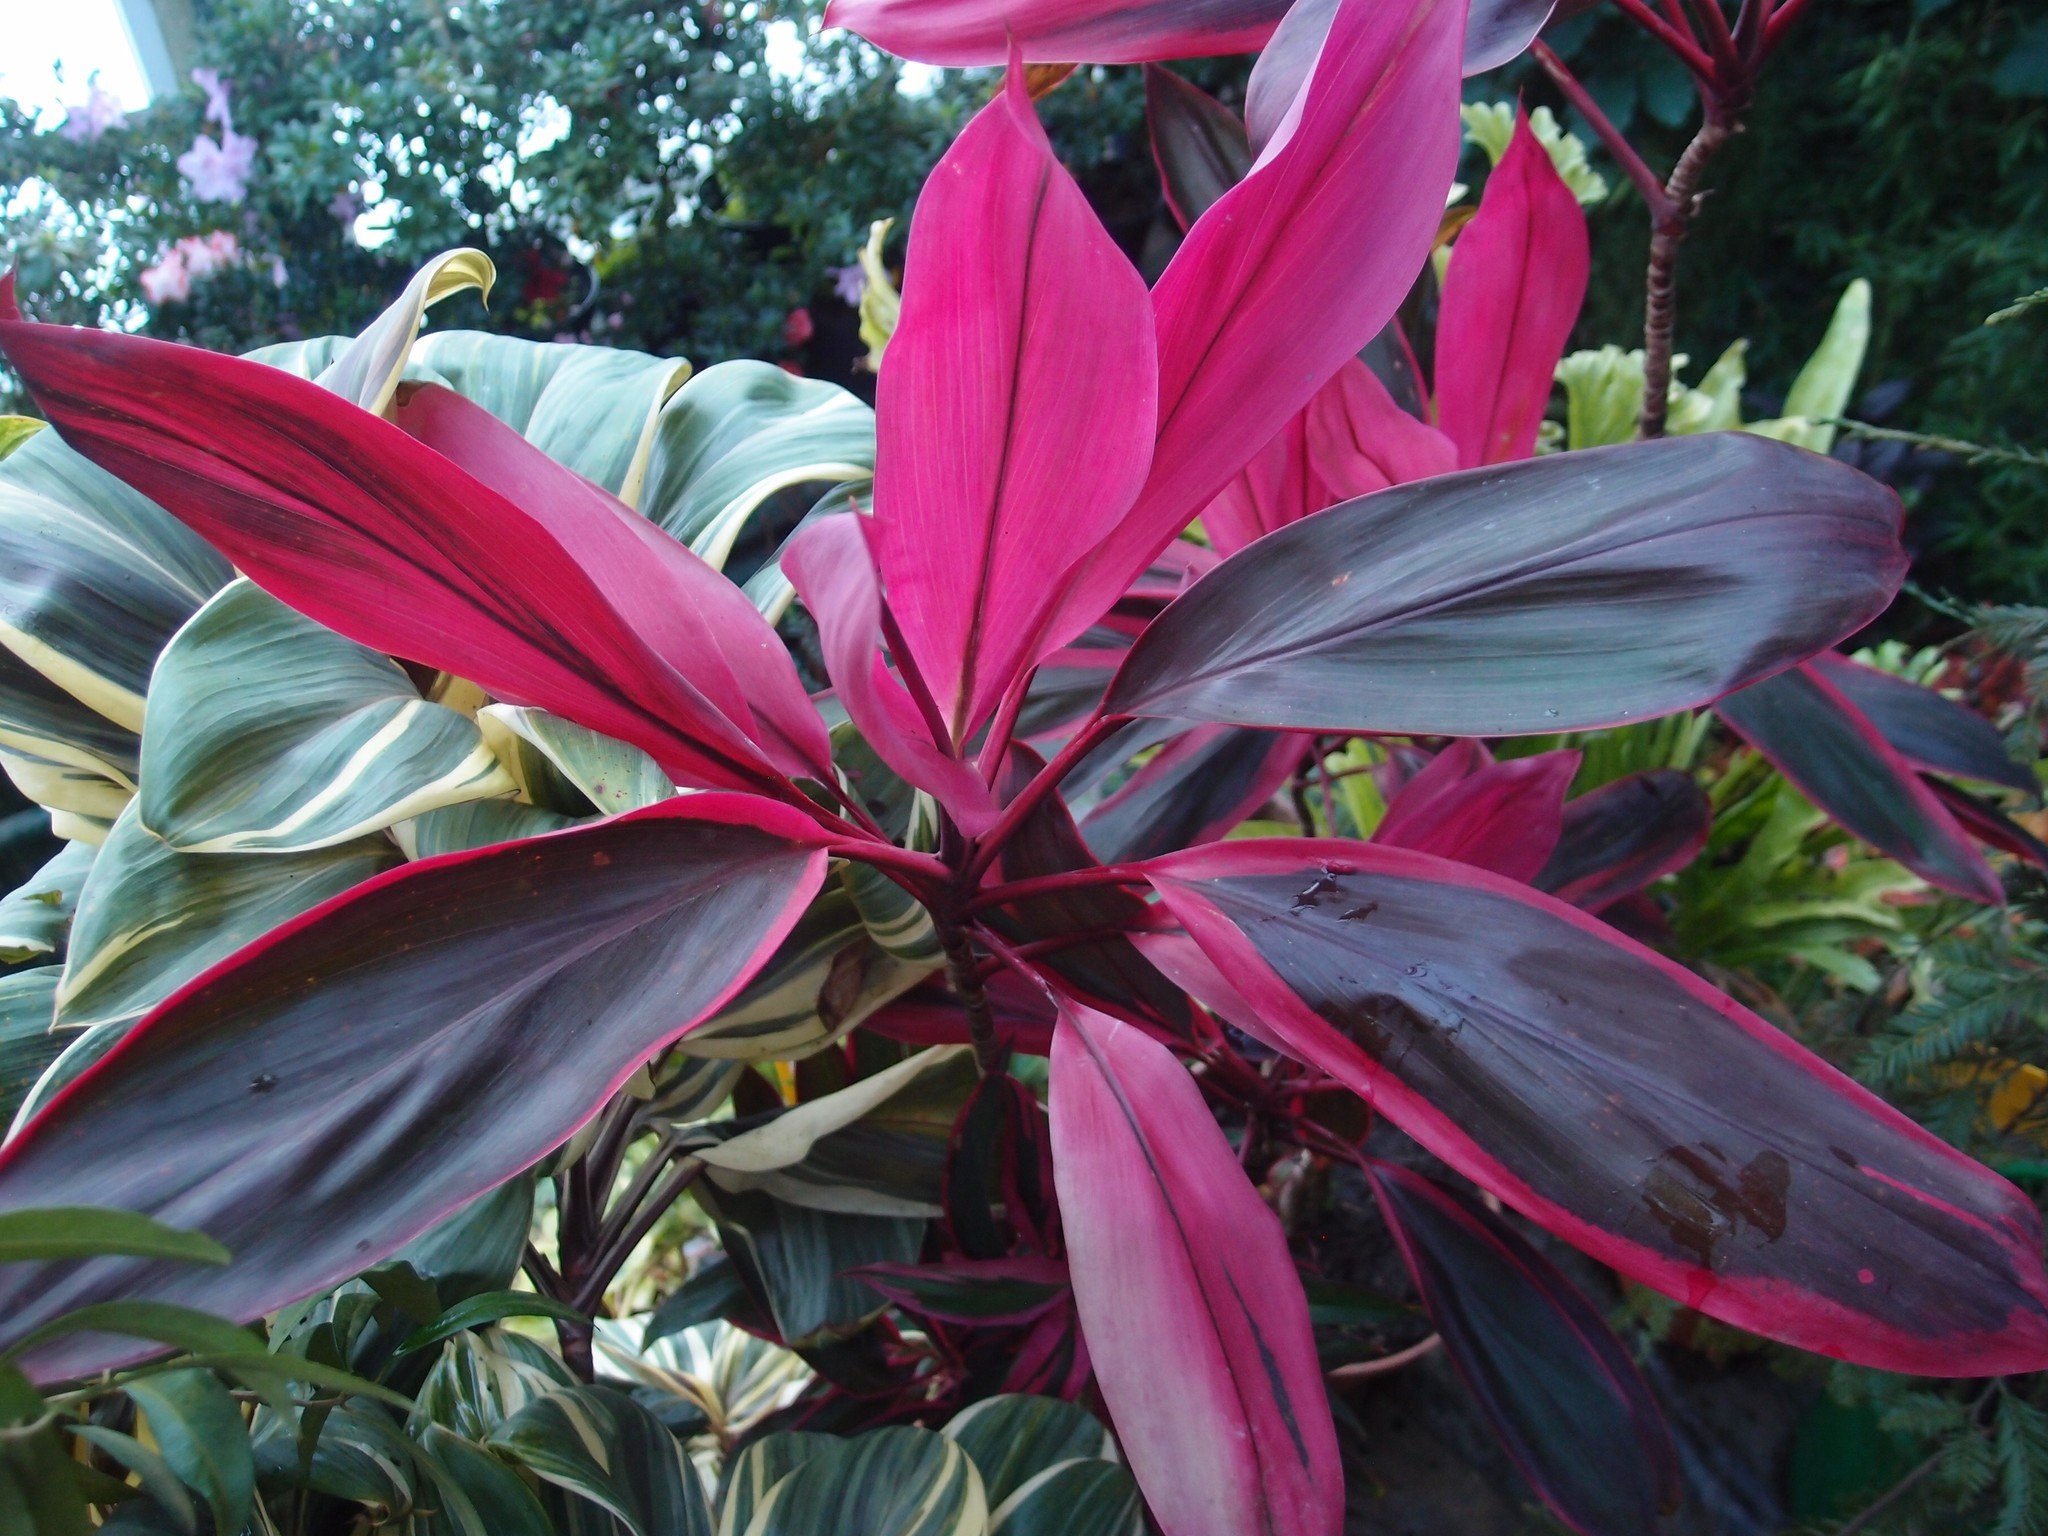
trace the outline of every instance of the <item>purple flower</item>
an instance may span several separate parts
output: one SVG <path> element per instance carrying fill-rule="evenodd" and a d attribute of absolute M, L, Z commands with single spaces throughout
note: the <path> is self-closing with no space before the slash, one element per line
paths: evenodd
<path fill-rule="evenodd" d="M 68 107 L 60 132 L 68 140 L 78 143 L 95 142 L 109 130 L 126 127 L 125 112 L 117 98 L 100 86 L 95 76 L 91 83 L 86 101 L 79 105 Z"/>
<path fill-rule="evenodd" d="M 220 143 L 204 133 L 197 136 L 189 150 L 178 158 L 176 165 L 198 200 L 239 204 L 244 200 L 258 145 L 254 138 L 224 127 Z"/>
<path fill-rule="evenodd" d="M 867 284 L 865 273 L 858 262 L 826 270 L 832 279 L 835 290 L 840 299 L 850 307 L 858 308 L 865 293 Z"/>

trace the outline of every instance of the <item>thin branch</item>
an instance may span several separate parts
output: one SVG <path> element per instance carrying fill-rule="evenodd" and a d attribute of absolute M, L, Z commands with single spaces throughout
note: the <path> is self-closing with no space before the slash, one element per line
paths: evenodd
<path fill-rule="evenodd" d="M 1722 103 L 1709 102 L 1702 125 L 1686 148 L 1665 187 L 1663 212 L 1654 219 L 1645 286 L 1644 388 L 1638 434 L 1644 440 L 1663 436 L 1668 410 L 1676 316 L 1676 283 L 1678 254 L 1699 204 L 1699 183 L 1706 166 L 1736 130 Z"/>
<path fill-rule="evenodd" d="M 1713 62 L 1694 40 L 1676 31 L 1641 0 L 1615 0 L 1616 4 L 1640 27 L 1665 47 L 1692 73 L 1700 77 L 1713 74 Z"/>
<path fill-rule="evenodd" d="M 592 1314 L 603 1301 L 604 1293 L 631 1254 L 669 1208 L 701 1176 L 707 1165 L 695 1156 L 685 1156 L 642 1206 L 628 1226 L 597 1255 L 568 1303 L 578 1311 Z"/>
<path fill-rule="evenodd" d="M 1340 1366 L 1325 1372 L 1327 1382 L 1340 1385 L 1391 1373 L 1427 1356 L 1442 1345 L 1440 1334 L 1433 1333 L 1416 1344 L 1377 1359 Z"/>
<path fill-rule="evenodd" d="M 1660 215 L 1665 202 L 1663 183 L 1611 121 L 1561 59 L 1548 45 L 1539 40 L 1532 45 L 1531 52 L 1574 109 L 1585 119 L 1648 206 L 1654 219 Z"/>
<path fill-rule="evenodd" d="M 1031 877 L 988 887 L 974 894 L 966 904 L 965 911 L 969 914 L 1035 897 L 1103 885 L 1142 885 L 1145 877 L 1128 866 L 1112 865 Z"/>

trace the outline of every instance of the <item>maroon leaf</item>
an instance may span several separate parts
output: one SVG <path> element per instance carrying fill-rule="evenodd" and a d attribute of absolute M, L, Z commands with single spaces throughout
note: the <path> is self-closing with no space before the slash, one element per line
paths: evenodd
<path fill-rule="evenodd" d="M 1808 664 L 1858 710 L 1905 760 L 1921 771 L 2000 785 L 2038 797 L 2042 788 L 2028 766 L 2013 759 L 1997 729 L 1978 712 L 1931 689 L 1828 651 Z"/>
<path fill-rule="evenodd" d="M 1538 888 L 1583 909 L 1596 912 L 1689 864 L 1704 846 L 1711 828 L 1712 806 L 1689 774 L 1666 768 L 1623 777 L 1566 803 L 1557 847 L 1533 882 Z"/>
<path fill-rule="evenodd" d="M 2035 1208 L 2011 1185 L 1932 1136 L 1692 974 L 1571 907 L 1485 872 L 1405 850 L 1338 841 L 1292 839 L 1217 844 L 1153 862 L 1150 877 L 1166 903 L 1272 1037 L 1351 1087 L 1454 1168 L 1595 1257 L 1709 1315 L 1804 1348 L 1878 1368 L 1941 1375 L 2003 1374 L 2048 1366 L 2048 1287 Z M 1202 998 L 1227 1016 L 1232 999 Z"/>
<path fill-rule="evenodd" d="M 848 1271 L 905 1310 L 943 1321 L 991 1327 L 1027 1323 L 1064 1301 L 1069 1293 L 1066 1263 L 1040 1255 L 979 1260 L 961 1259 L 930 1265 L 874 1264 Z"/>
<path fill-rule="evenodd" d="M 1809 799 L 1849 831 L 1935 885 L 1976 900 L 1995 903 L 2004 899 L 2000 882 L 1952 816 L 1909 763 L 1833 683 L 1834 672 L 1808 666 L 1789 671 L 1721 699 L 1714 708 L 1724 721 L 1767 758 Z"/>
<path fill-rule="evenodd" d="M 603 493 L 519 505 L 394 425 L 278 368 L 137 336 L 22 322 L 7 279 L 0 279 L 0 347 L 70 446 L 167 508 L 274 596 L 359 643 L 470 679 L 503 700 L 541 707 L 641 747 L 688 783 L 758 788 L 825 758 L 822 723 L 791 754 L 787 718 L 757 743 L 750 713 L 727 716 L 711 695 L 735 702 L 725 647 L 775 643 L 759 620 L 704 650 L 699 637 L 731 622 L 726 606 L 706 605 L 703 563 Z M 509 433 L 527 468 L 544 455 Z M 760 649 L 749 668 L 779 665 Z M 522 472 L 504 465 L 500 484 Z M 557 484 L 552 467 L 536 483 Z"/>
<path fill-rule="evenodd" d="M 650 1055 L 714 1012 L 764 963 L 820 886 L 826 861 L 815 826 L 794 810 L 748 796 L 691 795 L 605 822 L 414 863 L 369 880 L 269 933 L 171 996 L 0 1150 L 0 1209 L 109 1204 L 207 1233 L 230 1249 L 233 1262 L 213 1270 L 120 1258 L 0 1267 L 0 1344 L 76 1307 L 114 1298 L 180 1302 L 246 1321 L 357 1273 L 568 1139 Z M 133 1341 L 81 1332 L 30 1349 L 23 1363 L 40 1379 L 82 1376 L 150 1352 Z"/>
<path fill-rule="evenodd" d="M 2048 867 L 2048 845 L 1990 803 L 1940 779 L 1924 777 L 1923 781 L 1936 798 L 1968 833 L 1982 842 L 2037 866 Z"/>
<path fill-rule="evenodd" d="M 1585 1296 L 1507 1224 L 1410 1169 L 1375 1161 L 1367 1172 L 1449 1357 L 1518 1468 L 1567 1526 L 1588 1536 L 1637 1536 L 1659 1529 L 1659 1516 L 1676 1508 L 1681 1490 L 1676 1452 L 1660 1410 L 1626 1350 Z"/>
<path fill-rule="evenodd" d="M 1251 170 L 1252 157 L 1242 123 L 1230 109 L 1171 70 L 1148 64 L 1144 70 L 1149 136 L 1167 204 L 1185 230 Z"/>
<path fill-rule="evenodd" d="M 1165 1536 L 1336 1536 L 1343 1514 L 1342 1472 L 1305 1300 L 1279 1221 L 1251 1187 L 1195 1084 L 1169 1051 L 1137 1030 L 1079 1007 L 1063 1008 L 1052 1057 L 1051 1108 L 1055 1174 L 1081 1328 L 1126 1457 Z M 1159 1411 L 1165 1384 L 1170 1384 L 1172 1412 Z"/>

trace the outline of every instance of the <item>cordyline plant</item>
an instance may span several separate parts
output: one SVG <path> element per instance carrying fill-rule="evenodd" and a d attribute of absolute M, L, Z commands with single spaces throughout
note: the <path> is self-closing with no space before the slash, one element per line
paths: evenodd
<path fill-rule="evenodd" d="M 1786 677 L 1882 612 L 1904 575 L 1896 498 L 1846 465 L 1756 435 L 1719 433 L 1528 459 L 1548 379 L 1583 282 L 1583 236 L 1530 237 L 1562 204 L 1542 153 L 1520 134 L 1454 254 L 1434 403 L 1405 425 L 1358 354 L 1380 336 L 1432 249 L 1457 157 L 1460 78 L 1484 39 L 1453 0 L 1340 0 L 1267 73 L 1285 101 L 1149 294 L 1052 154 L 1015 68 L 924 189 L 880 386 L 872 488 L 814 513 L 780 558 L 815 627 L 831 699 L 814 700 L 775 630 L 742 590 L 636 510 L 633 444 L 609 489 L 564 467 L 442 371 L 403 378 L 421 308 L 462 272 L 440 267 L 311 381 L 260 361 L 25 321 L 0 293 L 0 346 L 68 446 L 204 538 L 187 563 L 213 597 L 172 648 L 230 600 L 340 633 L 416 691 L 369 734 L 305 749 L 320 788 L 294 805 L 238 805 L 186 847 L 252 855 L 326 816 L 331 849 L 412 816 L 412 863 L 367 869 L 176 989 L 42 1094 L 0 1154 L 0 1209 L 110 1204 L 209 1235 L 234 1256 L 211 1270 L 135 1258 L 57 1260 L 0 1271 L 0 1337 L 38 1381 L 74 1378 L 142 1358 L 147 1344 L 53 1320 L 109 1299 L 184 1303 L 251 1320 L 349 1278 L 554 1153 L 606 1188 L 650 1084 L 644 1070 L 786 975 L 830 1036 L 859 1019 L 940 1048 L 854 1086 L 870 1105 L 970 1048 L 981 1080 L 949 1133 L 944 1254 L 869 1254 L 874 1288 L 931 1319 L 911 1371 L 864 1393 L 909 1418 L 981 1379 L 970 1325 L 996 1330 L 999 1390 L 1078 1394 L 1092 1375 L 1154 1518 L 1172 1536 L 1338 1531 L 1343 1479 L 1306 1299 L 1281 1226 L 1240 1163 L 1261 1119 L 1366 1170 L 1440 1333 L 1544 1496 L 1581 1529 L 1642 1529 L 1673 1491 L 1669 1449 L 1641 1381 L 1592 1308 L 1509 1226 L 1301 1107 L 1345 1088 L 1483 1191 L 1622 1273 L 1713 1317 L 1835 1358 L 1921 1374 L 1996 1374 L 2048 1367 L 2048 1287 L 2032 1203 L 1702 981 L 1590 915 L 1684 858 L 1703 829 L 1661 814 L 1655 782 L 1564 803 L 1571 753 L 1495 763 L 1475 738 L 1584 730 L 1684 710 Z M 542 776 L 441 746 L 432 790 L 350 819 L 368 769 L 442 698 L 516 724 L 604 811 L 628 772 L 646 804 L 507 842 Z M 1220 838 L 1331 738 L 1401 739 L 1397 797 L 1374 837 Z M 850 1120 L 818 1101 L 728 1138 L 664 1144 L 636 1189 L 697 1187 L 732 1229 Z M 894 983 L 794 963 L 839 900 L 922 965 Z M 1566 1382 L 1575 1426 L 1641 1449 L 1640 1471 L 1594 1480 L 1546 1452 Z M 7 646 L 115 724 L 134 704 L 18 624 Z M 100 857 L 190 815 L 152 798 L 152 724 L 133 808 L 118 808 Z M 559 1214 L 609 1255 L 647 1228 L 601 1200 Z M 139 924 L 60 984 L 61 1008 L 147 937 Z M 539 1274 L 587 1313 L 617 1263 Z M 1007 1066 L 1018 1049 L 1050 1054 L 1049 1119 Z M 436 843 L 427 811 L 500 809 Z M 1089 802 L 1080 789 L 1155 747 L 1137 774 Z M 1504 1363 L 1502 1339 L 1541 1340 L 1539 1372 Z M 1214 520 L 1215 550 L 1179 538 L 1196 516 Z M 1212 1104 L 1247 1125 L 1233 1150 Z"/>

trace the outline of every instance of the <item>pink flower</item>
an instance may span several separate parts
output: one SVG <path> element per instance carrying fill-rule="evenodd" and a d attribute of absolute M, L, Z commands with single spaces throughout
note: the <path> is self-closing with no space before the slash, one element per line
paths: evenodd
<path fill-rule="evenodd" d="M 785 346 L 798 349 L 811 340 L 815 330 L 814 322 L 807 308 L 797 307 L 788 312 L 782 328 L 782 335 Z"/>
<path fill-rule="evenodd" d="M 194 68 L 189 76 L 206 94 L 208 102 L 204 116 L 206 120 L 216 122 L 225 128 L 232 129 L 228 87 L 220 78 L 218 71 L 210 68 Z"/>
<path fill-rule="evenodd" d="M 197 136 L 189 150 L 178 158 L 176 165 L 197 199 L 238 204 L 244 199 L 258 145 L 255 139 L 224 127 L 220 143 L 204 133 Z"/>
<path fill-rule="evenodd" d="M 155 265 L 144 270 L 140 275 L 139 281 L 146 299 L 153 305 L 184 301 L 190 297 L 191 275 L 187 267 L 181 243 L 175 246 Z"/>
<path fill-rule="evenodd" d="M 79 143 L 95 142 L 109 130 L 126 127 L 125 113 L 118 99 L 99 85 L 96 76 L 92 81 L 86 101 L 80 105 L 68 107 L 66 118 L 59 132 L 68 140 Z"/>
<path fill-rule="evenodd" d="M 193 281 L 205 280 L 223 269 L 240 263 L 243 255 L 236 236 L 228 230 L 216 230 L 206 235 L 186 237 L 178 241 L 174 249 L 181 258 L 185 269 Z"/>

